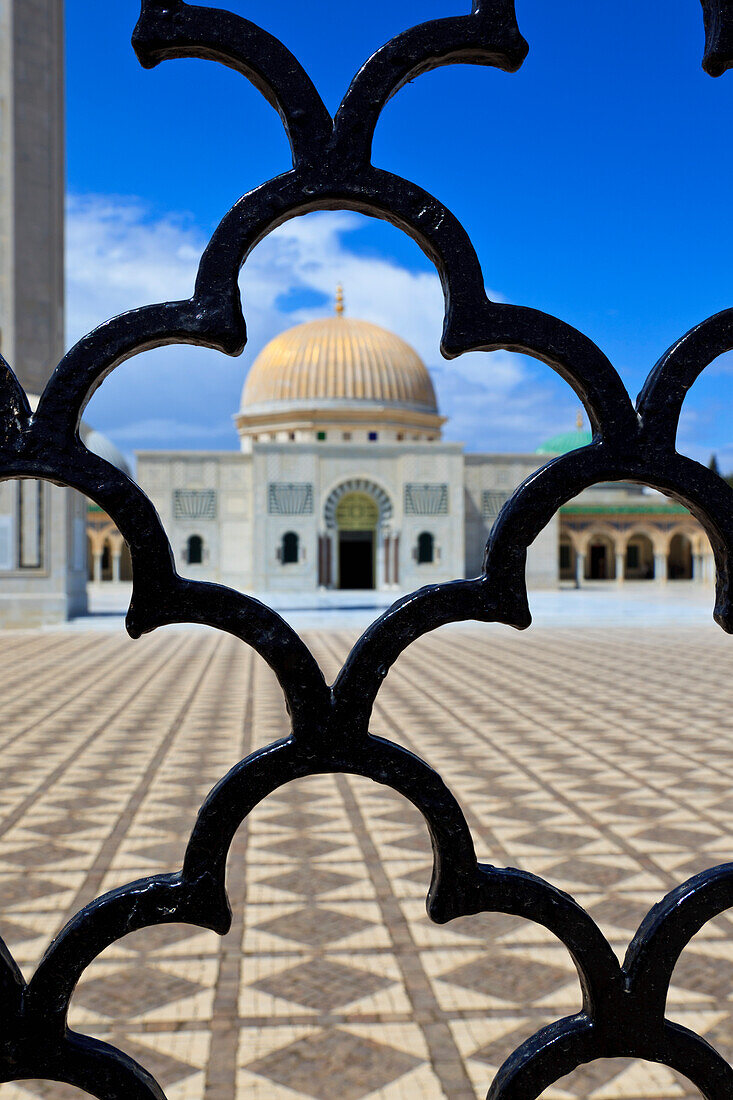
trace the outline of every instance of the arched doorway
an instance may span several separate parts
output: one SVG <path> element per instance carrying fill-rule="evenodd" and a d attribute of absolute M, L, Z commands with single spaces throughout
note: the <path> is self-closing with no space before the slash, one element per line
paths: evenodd
<path fill-rule="evenodd" d="M 668 579 L 673 580 L 691 580 L 693 576 L 693 563 L 692 546 L 688 537 L 681 533 L 676 533 L 670 541 L 668 556 Z"/>
<path fill-rule="evenodd" d="M 324 502 L 325 533 L 319 536 L 319 585 L 328 588 L 377 589 L 397 582 L 399 567 L 399 532 L 391 532 L 390 521 L 393 515 L 393 506 L 387 491 L 380 485 L 368 478 L 357 477 L 344 480 L 330 491 Z"/>
<path fill-rule="evenodd" d="M 335 517 L 338 541 L 338 588 L 343 589 L 373 589 L 375 585 L 376 547 L 379 522 L 379 507 L 376 500 L 366 492 L 352 491 L 341 497 L 335 509 Z"/>
<path fill-rule="evenodd" d="M 105 540 L 102 551 L 101 568 L 101 580 L 106 582 L 113 580 L 111 546 L 109 540 Z"/>
<path fill-rule="evenodd" d="M 596 580 L 607 580 L 615 578 L 615 545 L 612 539 L 604 534 L 598 534 L 591 537 L 588 547 L 587 556 L 587 579 Z"/>

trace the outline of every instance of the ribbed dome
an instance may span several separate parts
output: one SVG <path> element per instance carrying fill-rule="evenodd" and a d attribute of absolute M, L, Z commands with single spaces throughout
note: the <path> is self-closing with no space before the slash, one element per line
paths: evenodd
<path fill-rule="evenodd" d="M 337 315 L 297 326 L 274 338 L 257 357 L 247 377 L 242 396 L 242 411 L 278 402 L 307 403 L 314 406 L 323 401 L 368 402 L 403 406 L 437 414 L 436 397 L 430 376 L 423 362 L 414 350 L 398 336 L 374 324 Z"/>

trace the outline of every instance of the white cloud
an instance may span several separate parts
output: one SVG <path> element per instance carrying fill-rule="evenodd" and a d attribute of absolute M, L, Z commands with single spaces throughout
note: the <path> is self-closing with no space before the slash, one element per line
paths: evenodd
<path fill-rule="evenodd" d="M 206 240 L 196 230 L 182 219 L 151 219 L 141 204 L 132 199 L 109 196 L 73 196 L 68 200 L 66 229 L 67 277 L 67 332 L 72 343 L 102 322 L 123 311 L 147 304 L 191 296 L 198 259 Z"/>
<path fill-rule="evenodd" d="M 254 250 L 243 270 L 241 284 L 250 343 L 240 361 L 192 348 L 169 348 L 145 354 L 124 364 L 96 393 L 86 418 L 129 449 L 152 447 L 231 448 L 237 446 L 232 421 L 247 368 L 258 350 L 277 333 L 298 322 L 322 316 L 338 282 L 345 286 L 348 311 L 394 330 L 416 348 L 433 373 L 442 413 L 450 417 L 446 433 L 474 450 L 533 450 L 542 438 L 573 423 L 577 400 L 566 385 L 555 379 L 547 367 L 511 353 L 470 354 L 448 363 L 439 354 L 443 309 L 442 291 L 436 274 L 409 268 L 378 255 L 363 255 L 350 246 L 349 235 L 361 225 L 361 218 L 346 211 L 298 218 L 277 229 Z M 185 217 L 155 218 L 136 200 L 106 196 L 80 196 L 69 201 L 67 239 L 68 295 L 68 333 L 73 341 L 109 317 L 138 305 L 190 296 L 206 236 Z M 292 303 L 305 300 L 319 304 L 294 309 Z"/>

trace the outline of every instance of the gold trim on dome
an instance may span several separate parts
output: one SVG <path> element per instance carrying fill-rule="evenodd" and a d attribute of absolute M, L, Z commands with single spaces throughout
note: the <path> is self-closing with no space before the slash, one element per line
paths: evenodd
<path fill-rule="evenodd" d="M 246 416 L 250 408 L 278 402 L 308 402 L 317 407 L 319 401 L 367 401 L 387 405 L 398 405 L 437 416 L 436 396 L 428 371 L 414 349 L 398 336 L 374 324 L 337 315 L 327 319 L 306 323 L 284 332 L 269 343 L 256 359 L 248 375 L 242 395 L 241 415 Z"/>
<path fill-rule="evenodd" d="M 328 409 L 274 408 L 266 411 L 242 412 L 235 417 L 235 423 L 241 435 L 270 430 L 350 430 L 356 428 L 387 428 L 409 432 L 419 430 L 438 435 L 447 419 L 436 414 L 391 406 L 359 408 L 357 405 L 345 405 Z"/>

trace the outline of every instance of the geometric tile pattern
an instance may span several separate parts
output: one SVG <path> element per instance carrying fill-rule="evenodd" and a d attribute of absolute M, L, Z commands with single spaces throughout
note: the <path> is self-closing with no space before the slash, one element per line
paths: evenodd
<path fill-rule="evenodd" d="M 330 1013 L 353 1001 L 369 995 L 391 984 L 388 978 L 327 959 L 311 960 L 252 983 L 252 987 L 299 1005 L 303 1005 L 322 1013 Z"/>
<path fill-rule="evenodd" d="M 415 809 L 385 787 L 344 775 L 313 777 L 276 792 L 253 812 L 234 843 L 227 877 L 235 924 L 227 937 L 183 925 L 137 932 L 110 947 L 87 971 L 71 1004 L 70 1023 L 124 1048 L 159 1077 L 170 1100 L 398 1100 L 402 1097 L 461 1100 L 484 1095 L 496 1069 L 518 1044 L 541 1025 L 576 1010 L 580 996 L 577 976 L 565 949 L 540 927 L 513 917 L 486 913 L 437 928 L 424 914 L 431 869 L 430 840 Z M 434 764 L 464 806 L 481 860 L 526 868 L 569 890 L 595 917 L 620 955 L 649 906 L 688 875 L 732 858 L 733 738 L 727 721 L 733 705 L 729 640 L 714 626 L 668 632 L 652 629 L 542 629 L 519 634 L 497 627 L 454 627 L 414 643 L 391 670 L 375 705 L 373 732 L 400 742 Z M 179 865 L 201 800 L 214 783 L 244 754 L 283 735 L 287 720 L 280 690 L 264 663 L 232 638 L 184 629 L 130 640 L 104 632 L 0 635 L 3 699 L 0 837 L 0 928 L 27 973 L 71 913 L 106 889 Z M 733 917 L 722 915 L 695 937 L 674 974 L 668 1012 L 733 1057 Z M 682 1079 L 659 1067 L 632 1062 L 596 1062 L 554 1088 L 554 1100 L 671 1100 L 697 1096 Z M 353 637 L 325 632 L 306 638 L 330 680 Z M 2 1100 L 67 1099 L 80 1095 L 50 1082 L 2 1086 Z"/>
<path fill-rule="evenodd" d="M 380 1043 L 376 1043 L 339 1030 L 333 1030 L 300 1040 L 248 1066 L 249 1071 L 271 1081 L 322 1100 L 357 1100 L 392 1083 L 419 1064 L 418 1059 Z M 333 1073 L 317 1078 L 314 1074 L 314 1067 L 320 1065 L 333 1067 Z"/>
<path fill-rule="evenodd" d="M 292 940 L 312 948 L 321 947 L 337 942 L 369 928 L 371 923 L 342 911 L 313 906 L 296 911 L 288 911 L 277 917 L 255 926 L 261 930 L 288 940 Z"/>
<path fill-rule="evenodd" d="M 130 989 L 129 972 L 123 969 L 114 972 L 108 976 L 94 978 L 86 982 L 76 994 L 77 1001 L 85 1008 L 112 1018 L 118 1014 L 120 1003 L 128 1003 L 134 1015 L 139 1015 L 193 995 L 205 988 L 180 977 L 138 964 L 136 969 L 134 986 Z"/>

